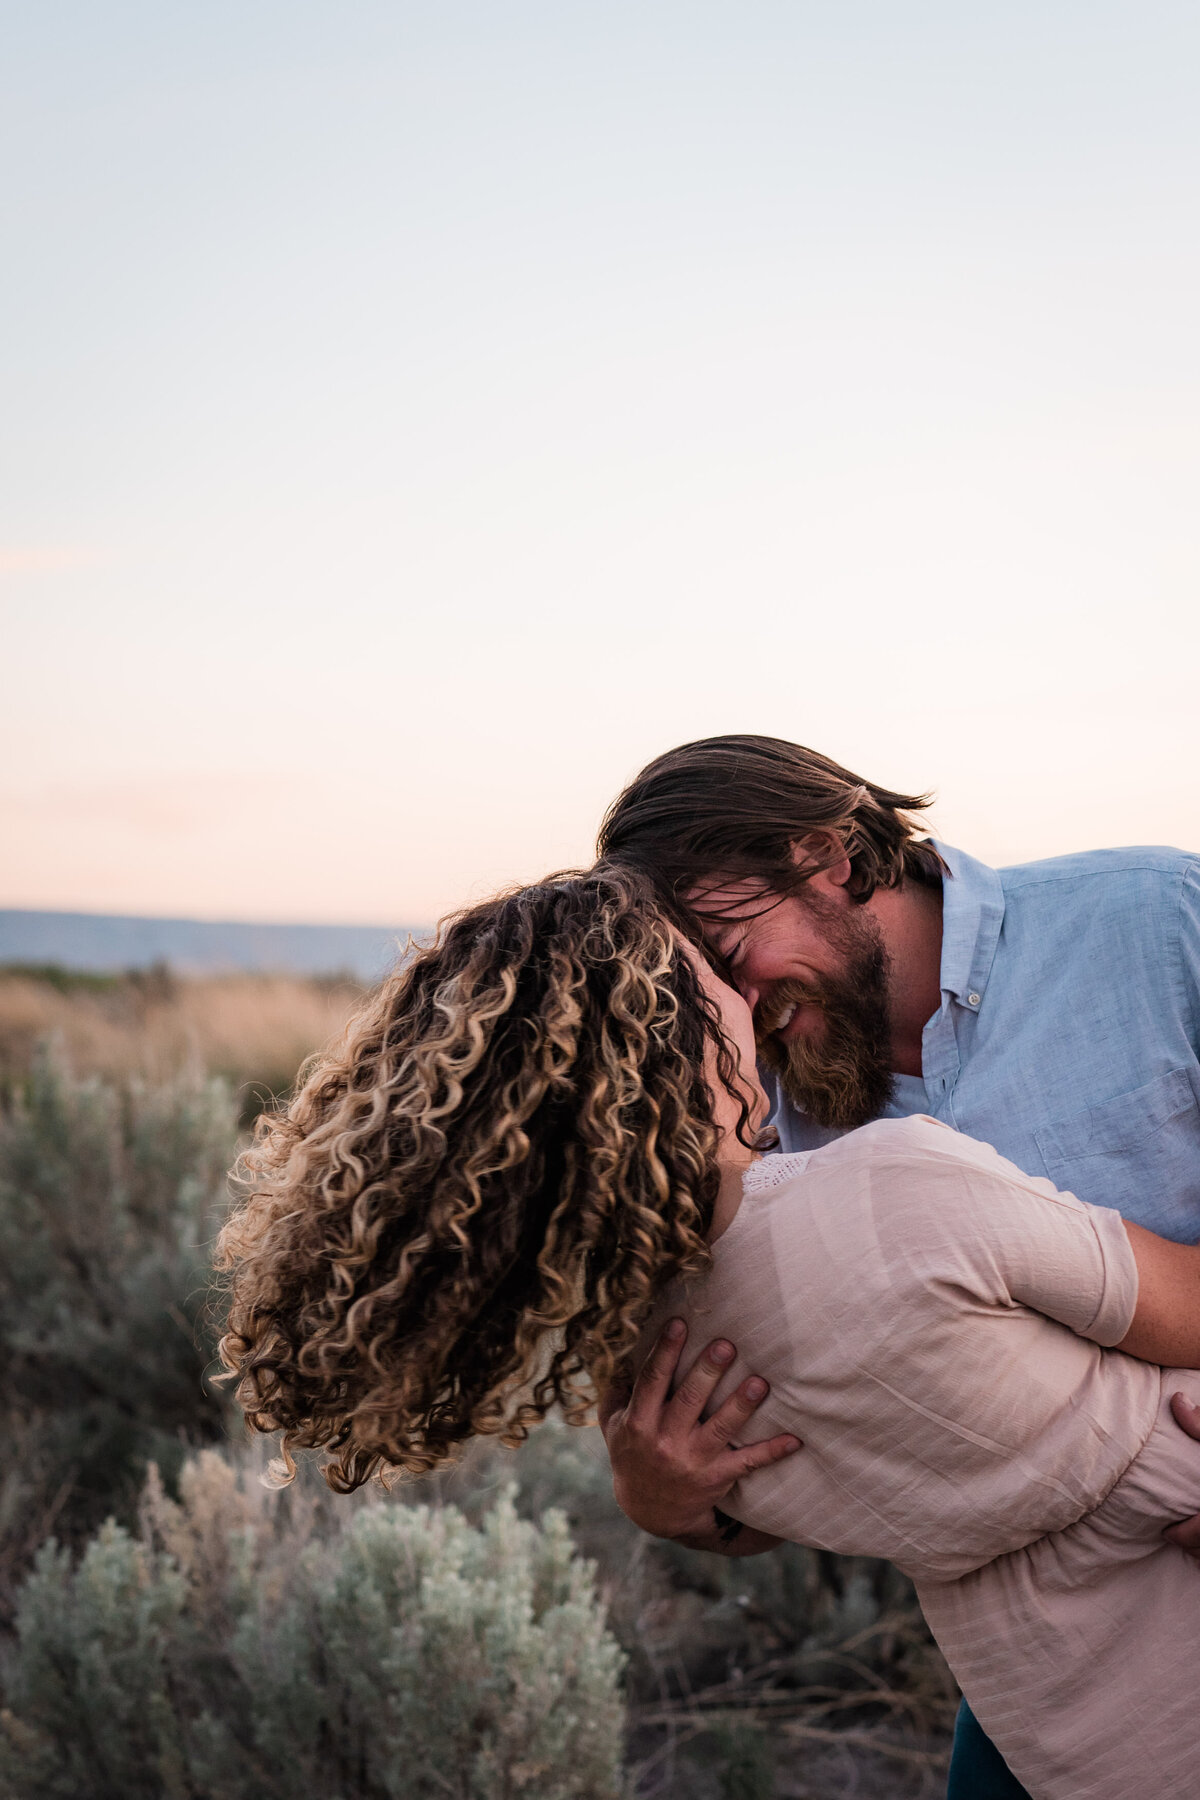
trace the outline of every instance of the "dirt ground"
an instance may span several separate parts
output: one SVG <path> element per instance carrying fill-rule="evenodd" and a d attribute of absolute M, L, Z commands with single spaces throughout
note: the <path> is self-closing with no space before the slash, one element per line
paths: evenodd
<path fill-rule="evenodd" d="M 728 1743 L 703 1737 L 684 1743 L 651 1745 L 648 1734 L 639 1742 L 636 1732 L 630 1759 L 638 1800 L 941 1800 L 945 1793 L 950 1743 L 944 1738 L 920 1741 L 892 1734 L 887 1741 L 889 1752 L 871 1747 L 873 1732 L 812 1733 L 784 1726 L 763 1734 L 762 1754 L 741 1758 Z"/>

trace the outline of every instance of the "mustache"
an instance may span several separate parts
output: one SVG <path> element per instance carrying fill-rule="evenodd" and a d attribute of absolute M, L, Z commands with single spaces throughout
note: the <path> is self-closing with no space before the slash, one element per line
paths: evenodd
<path fill-rule="evenodd" d="M 775 983 L 767 993 L 759 998 L 753 1016 L 754 1029 L 757 1037 L 768 1037 L 780 1028 L 780 1022 L 789 1012 L 802 1005 L 828 1010 L 835 999 L 829 984 L 819 980 L 787 980 Z"/>
<path fill-rule="evenodd" d="M 886 956 L 880 943 L 866 943 L 844 972 L 821 980 L 779 981 L 754 1010 L 757 1047 L 761 1061 L 777 1075 L 789 1099 L 817 1125 L 838 1130 L 852 1129 L 879 1115 L 891 1093 L 889 1000 Z M 786 1041 L 778 1032 L 791 1018 L 791 1006 L 801 1003 L 821 1009 L 822 1025 L 816 1041 L 807 1033 Z"/>

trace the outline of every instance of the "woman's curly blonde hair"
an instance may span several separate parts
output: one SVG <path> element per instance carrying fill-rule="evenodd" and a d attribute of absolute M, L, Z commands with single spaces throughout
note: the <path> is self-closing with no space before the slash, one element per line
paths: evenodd
<path fill-rule="evenodd" d="M 606 867 L 558 876 L 460 912 L 362 1007 L 341 1044 L 315 1063 L 287 1111 L 265 1118 L 238 1169 L 247 1193 L 220 1236 L 219 1266 L 232 1271 L 229 1322 L 221 1350 L 251 1427 L 282 1434 L 282 1476 L 293 1474 L 297 1448 L 324 1448 L 328 1484 L 347 1493 L 387 1467 L 422 1473 L 445 1461 L 470 1435 L 492 1433 L 517 1444 L 555 1402 L 577 1423 L 632 1349 L 655 1296 L 674 1275 L 703 1270 L 717 1185 L 715 1124 L 704 1064 L 714 1051 L 720 1080 L 734 1092 L 735 1067 L 715 1010 L 640 875 Z"/>

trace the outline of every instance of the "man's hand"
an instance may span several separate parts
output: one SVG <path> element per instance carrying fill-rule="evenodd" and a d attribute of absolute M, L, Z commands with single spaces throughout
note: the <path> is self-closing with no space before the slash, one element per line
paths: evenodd
<path fill-rule="evenodd" d="M 799 1439 L 786 1434 L 739 1448 L 730 1447 L 769 1392 L 767 1381 L 752 1375 L 705 1422 L 700 1415 L 737 1352 L 727 1340 L 716 1340 L 699 1356 L 673 1395 L 669 1391 L 688 1336 L 683 1320 L 674 1319 L 667 1324 L 638 1375 L 632 1390 L 608 1389 L 600 1407 L 600 1424 L 609 1450 L 617 1502 L 630 1519 L 652 1535 L 683 1540 L 692 1546 L 741 1556 L 772 1547 L 781 1540 L 753 1530 L 723 1528 L 713 1510 L 743 1475 L 778 1461 L 801 1447 Z"/>
<path fill-rule="evenodd" d="M 1175 1421 L 1186 1434 L 1200 1442 L 1200 1406 L 1195 1405 L 1182 1394 L 1177 1392 L 1171 1398 L 1171 1408 Z M 1166 1538 L 1192 1555 L 1200 1558 L 1200 1514 L 1191 1519 L 1171 1527 L 1165 1533 Z"/>

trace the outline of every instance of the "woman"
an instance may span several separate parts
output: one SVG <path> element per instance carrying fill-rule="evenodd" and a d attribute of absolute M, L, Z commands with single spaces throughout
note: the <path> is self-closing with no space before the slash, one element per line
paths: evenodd
<path fill-rule="evenodd" d="M 1164 1519 L 1200 1511 L 1200 1458 L 1169 1417 L 1174 1389 L 1200 1401 L 1200 1252 L 1168 1243 L 1023 1175 L 989 1149 L 928 1120 L 881 1121 L 813 1153 L 758 1159 L 750 1147 L 761 1110 L 749 1011 L 676 935 L 635 876 L 604 867 L 523 890 L 462 913 L 368 1003 L 340 1049 L 315 1067 L 286 1115 L 268 1120 L 246 1165 L 250 1194 L 223 1234 L 222 1259 L 233 1271 L 230 1329 L 223 1348 L 252 1427 L 281 1433 L 285 1475 L 298 1447 L 324 1448 L 330 1485 L 347 1492 L 387 1465 L 429 1471 L 477 1432 L 519 1441 L 555 1402 L 579 1420 L 657 1316 L 683 1310 L 706 1336 L 732 1335 L 747 1363 L 771 1382 L 767 1428 L 801 1435 L 805 1452 L 745 1479 L 725 1506 L 762 1531 L 839 1551 L 889 1556 L 914 1577 L 931 1625 L 984 1728 L 1037 1800 L 1179 1799 L 1194 1792 L 1200 1730 L 1192 1663 L 1200 1618 L 1200 1569 L 1160 1535 Z"/>

